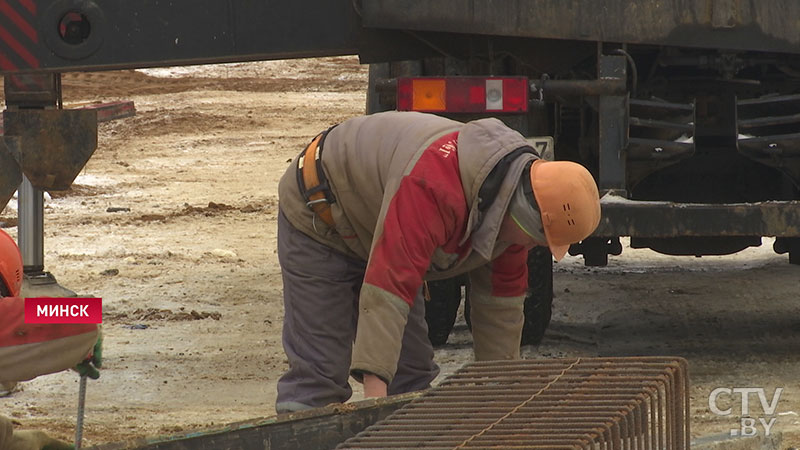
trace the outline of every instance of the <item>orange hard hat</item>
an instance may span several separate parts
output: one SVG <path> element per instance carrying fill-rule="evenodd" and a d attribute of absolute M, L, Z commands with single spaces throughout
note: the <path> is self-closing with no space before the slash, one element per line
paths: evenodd
<path fill-rule="evenodd" d="M 591 235 L 599 224 L 601 212 L 598 189 L 592 175 L 580 164 L 568 161 L 550 161 L 538 160 L 533 162 L 530 171 L 531 186 L 541 214 L 542 224 L 547 242 L 552 254 L 557 261 L 565 255 L 570 245 L 581 241 Z"/>
<path fill-rule="evenodd" d="M 10 296 L 14 297 L 19 295 L 22 283 L 23 264 L 21 255 L 18 247 L 12 237 L 2 230 L 0 230 L 0 280 L 7 288 Z"/>

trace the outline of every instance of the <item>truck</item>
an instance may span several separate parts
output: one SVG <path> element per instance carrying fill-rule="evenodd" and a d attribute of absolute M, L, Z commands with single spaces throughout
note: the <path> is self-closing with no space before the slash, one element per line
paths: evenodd
<path fill-rule="evenodd" d="M 295 2 L 179 0 L 136 2 L 81 0 L 6 0 L 0 7 L 0 66 L 6 91 L 6 133 L 0 151 L 0 205 L 4 205 L 24 175 L 35 190 L 68 186 L 74 174 L 36 173 L 35 167 L 15 167 L 14 162 L 45 140 L 63 150 L 43 156 L 47 160 L 78 153 L 77 171 L 93 151 L 91 118 L 63 119 L 71 111 L 59 110 L 60 72 L 102 70 L 355 54 L 370 67 L 366 112 L 394 109 L 425 111 L 465 120 L 495 116 L 524 135 L 544 157 L 579 162 L 592 172 L 602 196 L 602 221 L 593 236 L 570 248 L 571 255 L 582 255 L 587 265 L 602 266 L 623 250 L 619 237 L 630 236 L 630 246 L 673 255 L 726 255 L 761 244 L 764 236 L 775 237 L 773 249 L 800 265 L 800 145 L 800 3 L 788 0 L 611 0 L 600 2 L 589 0 L 452 0 L 424 1 L 384 0 L 299 0 Z M 551 254 L 537 247 L 529 255 L 529 287 L 523 343 L 539 343 L 550 320 L 553 295 Z M 464 289 L 468 301 L 469 289 L 461 278 L 432 283 L 427 315 L 433 344 L 446 343 Z M 41 227 L 35 213 L 30 226 L 20 222 L 23 251 L 33 245 L 33 262 L 39 258 Z M 40 260 L 30 270 L 41 270 Z"/>

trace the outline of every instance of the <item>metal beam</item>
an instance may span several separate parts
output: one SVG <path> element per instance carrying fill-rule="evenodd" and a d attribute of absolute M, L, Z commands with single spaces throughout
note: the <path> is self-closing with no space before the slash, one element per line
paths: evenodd
<path fill-rule="evenodd" d="M 223 428 L 190 432 L 182 435 L 166 436 L 155 438 L 143 438 L 128 442 L 107 444 L 93 447 L 94 450 L 116 450 L 120 449 L 175 450 L 260 449 L 283 450 L 333 449 L 340 443 L 387 416 L 405 404 L 422 396 L 422 391 L 344 404 L 336 404 L 291 414 L 280 415 L 276 418 L 256 420 L 232 424 Z"/>
<path fill-rule="evenodd" d="M 677 46 L 800 53 L 800 36 L 797 32 L 797 22 L 800 17 L 800 3 L 793 0 L 749 1 L 732 2 L 715 0 L 667 0 L 656 2 L 649 0 L 518 0 L 511 2 L 499 2 L 492 0 L 447 0 L 425 1 L 389 0 L 364 0 L 363 5 L 364 27 L 464 33 L 491 35 Z"/>
<path fill-rule="evenodd" d="M 44 269 L 44 212 L 43 191 L 33 186 L 26 176 L 23 180 L 18 191 L 18 242 L 24 265 L 25 274 L 41 273 Z"/>
<path fill-rule="evenodd" d="M 357 15 L 350 0 L 298 0 L 290 1 L 238 0 L 158 0 L 146 2 L 79 0 L 5 0 L 6 8 L 0 19 L 0 48 L 0 73 L 113 69 L 334 55 L 355 54 L 358 29 Z"/>
<path fill-rule="evenodd" d="M 614 196 L 606 196 L 601 200 L 602 212 L 601 223 L 593 235 L 602 236 L 669 237 L 688 236 L 763 236 L 796 237 L 800 236 L 800 201 L 773 201 L 757 203 L 725 204 L 702 204 L 638 201 L 634 201 Z"/>

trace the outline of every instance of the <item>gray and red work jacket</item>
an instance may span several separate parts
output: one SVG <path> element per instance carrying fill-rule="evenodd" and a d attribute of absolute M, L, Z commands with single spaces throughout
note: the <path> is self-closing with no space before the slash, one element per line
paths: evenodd
<path fill-rule="evenodd" d="M 23 381 L 32 379 L 38 376 L 57 372 L 73 367 L 84 360 L 91 352 L 98 338 L 98 324 L 24 324 L 24 299 L 15 297 L 0 298 L 0 381 Z"/>
<path fill-rule="evenodd" d="M 372 373 L 389 382 L 395 373 L 408 312 L 424 280 L 442 279 L 469 272 L 472 300 L 512 304 L 519 309 L 527 287 L 527 252 L 523 247 L 497 242 L 498 232 L 514 190 L 526 165 L 537 157 L 521 134 L 492 118 L 463 123 L 432 115 L 412 112 L 386 112 L 347 120 L 331 130 L 325 140 L 320 161 L 336 201 L 331 206 L 335 227 L 329 227 L 307 207 L 298 187 L 296 158 L 282 178 L 279 189 L 281 211 L 295 227 L 319 242 L 366 261 L 367 267 L 359 299 L 359 319 L 351 366 L 352 374 Z"/>

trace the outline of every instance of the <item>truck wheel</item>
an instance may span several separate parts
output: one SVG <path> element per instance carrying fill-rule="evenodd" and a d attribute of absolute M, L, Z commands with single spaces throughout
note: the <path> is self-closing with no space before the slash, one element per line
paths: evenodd
<path fill-rule="evenodd" d="M 525 301 L 524 308 L 525 321 L 521 341 L 522 345 L 538 345 L 542 340 L 551 320 L 553 296 L 553 281 L 552 256 L 548 248 L 542 247 L 535 247 L 528 253 L 528 290 Z"/>
<path fill-rule="evenodd" d="M 445 345 L 449 336 L 453 328 L 461 301 L 461 296 L 462 276 L 449 279 L 436 281 L 432 281 L 427 283 L 430 296 L 430 300 L 425 303 L 425 317 L 428 327 L 428 336 L 431 343 L 434 347 Z"/>
<path fill-rule="evenodd" d="M 535 247 L 528 253 L 528 291 L 524 303 L 524 322 L 521 341 L 521 345 L 538 345 L 542 340 L 551 319 L 553 295 L 552 256 L 548 249 L 544 247 Z M 471 330 L 469 296 L 469 286 L 467 286 L 464 315 L 468 326 Z"/>

